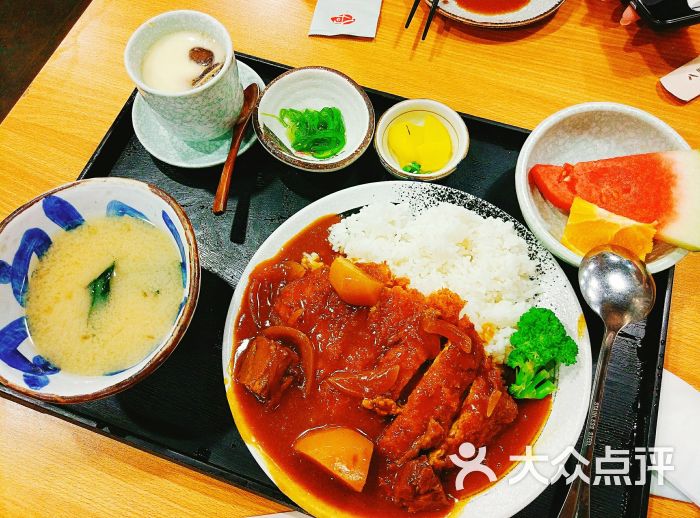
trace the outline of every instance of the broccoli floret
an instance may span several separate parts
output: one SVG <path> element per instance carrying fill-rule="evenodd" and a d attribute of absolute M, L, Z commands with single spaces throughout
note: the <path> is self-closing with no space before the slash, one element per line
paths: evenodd
<path fill-rule="evenodd" d="M 564 327 L 560 321 L 552 311 L 544 308 L 532 307 L 521 316 L 517 325 L 517 331 L 511 336 L 510 341 L 513 347 L 507 359 L 506 364 L 515 370 L 515 382 L 509 386 L 510 393 L 517 399 L 542 399 L 557 388 L 553 381 L 556 367 L 560 363 L 571 365 L 575 363 L 578 350 L 576 342 L 568 336 Z"/>

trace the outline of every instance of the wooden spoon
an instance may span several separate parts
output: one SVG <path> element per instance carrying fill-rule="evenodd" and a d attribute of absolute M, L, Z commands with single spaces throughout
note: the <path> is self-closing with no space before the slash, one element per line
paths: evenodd
<path fill-rule="evenodd" d="M 231 147 L 224 165 L 221 176 L 215 196 L 212 210 L 214 214 L 220 214 L 225 212 L 227 204 L 232 173 L 236 159 L 242 140 L 243 134 L 259 96 L 259 88 L 257 84 L 253 83 L 244 90 L 244 99 L 242 108 L 240 114 L 232 131 Z"/>

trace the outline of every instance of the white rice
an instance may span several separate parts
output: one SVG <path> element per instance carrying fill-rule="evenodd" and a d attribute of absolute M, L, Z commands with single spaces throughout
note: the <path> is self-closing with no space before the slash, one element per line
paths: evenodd
<path fill-rule="evenodd" d="M 485 218 L 465 208 L 445 203 L 414 213 L 408 204 L 377 203 L 365 207 L 358 213 L 346 218 L 331 227 L 329 240 L 335 251 L 344 253 L 350 260 L 364 262 L 386 262 L 395 275 L 409 278 L 412 286 L 427 296 L 442 288 L 448 288 L 462 297 L 466 302 L 461 314 L 466 313 L 481 333 L 485 324 L 493 325 L 496 331 L 485 347 L 496 361 L 503 361 L 508 351 L 510 337 L 521 314 L 533 305 L 533 300 L 537 293 L 534 262 L 529 259 L 526 242 L 516 232 L 512 223 L 492 218 Z"/>

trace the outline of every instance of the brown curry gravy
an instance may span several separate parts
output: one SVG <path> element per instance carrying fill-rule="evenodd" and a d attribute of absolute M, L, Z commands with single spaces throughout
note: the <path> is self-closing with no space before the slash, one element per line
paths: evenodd
<path fill-rule="evenodd" d="M 292 445 L 297 437 L 309 429 L 329 425 L 346 426 L 360 431 L 374 442 L 385 427 L 388 420 L 362 408 L 357 399 L 335 391 L 314 391 L 309 399 L 305 399 L 301 389 L 292 387 L 283 393 L 278 407 L 271 409 L 262 404 L 239 383 L 234 383 L 232 388 L 252 434 L 265 451 L 290 477 L 319 499 L 356 516 L 443 516 L 449 512 L 449 507 L 436 512 L 409 513 L 387 500 L 378 484 L 384 463 L 375 448 L 366 485 L 361 493 L 356 493 L 331 477 L 324 470 L 294 451 Z M 524 454 L 526 445 L 534 443 L 550 412 L 551 396 L 541 400 L 517 400 L 518 415 L 515 421 L 488 445 L 485 463 L 500 476 L 508 472 L 514 465 L 508 456 Z M 330 264 L 335 254 L 328 242 L 328 228 L 340 220 L 338 215 L 329 215 L 316 220 L 285 244 L 276 256 L 258 265 L 250 276 L 261 273 L 267 266 L 287 260 L 300 261 L 303 252 L 317 252 L 325 264 Z M 466 477 L 464 491 L 456 492 L 454 482 L 457 470 L 451 470 L 443 479 L 446 492 L 455 498 L 463 499 L 482 491 L 491 485 L 483 474 L 473 473 Z M 261 331 L 254 323 L 247 303 L 250 285 L 246 288 L 235 331 L 236 347 L 243 339 L 255 337 Z M 361 334 L 353 335 L 353 359 L 362 362 Z M 346 363 L 337 367 L 347 367 Z"/>
<path fill-rule="evenodd" d="M 527 5 L 531 0 L 457 0 L 457 4 L 464 9 L 476 13 L 490 15 L 503 14 L 519 10 Z"/>

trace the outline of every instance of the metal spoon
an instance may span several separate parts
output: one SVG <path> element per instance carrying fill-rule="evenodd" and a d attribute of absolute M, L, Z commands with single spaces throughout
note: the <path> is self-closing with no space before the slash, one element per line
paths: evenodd
<path fill-rule="evenodd" d="M 582 295 L 588 304 L 601 318 L 605 325 L 605 332 L 598 359 L 581 454 L 589 463 L 581 466 L 582 473 L 590 480 L 591 475 L 595 437 L 601 411 L 606 376 L 612 345 L 620 330 L 627 325 L 645 319 L 655 303 L 655 283 L 645 264 L 626 249 L 614 246 L 602 246 L 591 250 L 583 259 L 579 267 L 578 278 Z M 571 485 L 558 518 L 588 518 L 590 514 L 590 484 L 583 483 L 582 477 L 577 477 Z"/>
<path fill-rule="evenodd" d="M 226 209 L 232 173 L 244 133 L 245 128 L 250 118 L 259 96 L 259 87 L 255 82 L 244 89 L 244 99 L 242 108 L 240 114 L 232 131 L 232 137 L 230 150 L 223 168 L 222 173 L 215 196 L 212 211 L 216 214 L 222 214 Z"/>

